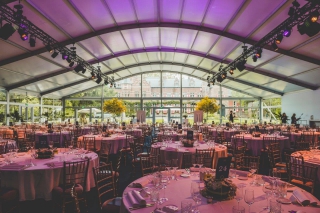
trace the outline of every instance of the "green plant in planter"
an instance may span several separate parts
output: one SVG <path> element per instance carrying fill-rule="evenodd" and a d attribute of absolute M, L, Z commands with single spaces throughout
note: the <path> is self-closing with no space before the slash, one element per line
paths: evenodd
<path fill-rule="evenodd" d="M 17 110 L 14 111 L 14 112 L 10 114 L 11 120 L 12 118 L 14 122 L 18 122 L 18 121 L 22 120 L 22 118 Z"/>

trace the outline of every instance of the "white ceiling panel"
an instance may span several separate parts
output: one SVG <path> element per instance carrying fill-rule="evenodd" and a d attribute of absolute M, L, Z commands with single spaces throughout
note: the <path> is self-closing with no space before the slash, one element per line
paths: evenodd
<path fill-rule="evenodd" d="M 219 38 L 219 36 L 214 34 L 203 32 L 199 32 L 194 43 L 192 47 L 193 50 L 197 52 L 208 53 L 206 52 L 210 51 L 211 46 L 215 43 L 214 42 Z"/>
<path fill-rule="evenodd" d="M 217 63 L 218 65 L 218 62 L 211 60 L 210 60 L 206 58 L 201 62 L 201 64 L 199 66 L 206 69 L 211 70 L 213 66 L 214 67 Z"/>
<path fill-rule="evenodd" d="M 203 58 L 198 56 L 192 55 L 188 55 L 188 57 L 186 63 L 191 65 L 198 66 Z"/>
<path fill-rule="evenodd" d="M 141 71 L 140 67 L 136 67 L 128 69 L 131 74 L 134 74 L 141 73 Z"/>
<path fill-rule="evenodd" d="M 247 81 L 253 83 L 259 82 L 259 85 L 262 85 L 270 82 L 273 81 L 278 80 L 276 79 L 262 75 L 256 73 L 248 72 L 246 74 L 241 76 L 242 77 L 238 77 L 238 79 L 240 79 L 244 81 Z"/>
<path fill-rule="evenodd" d="M 1 45 L 0 52 L 0 61 L 5 60 L 3 59 L 11 58 L 11 57 L 25 53 L 25 51 L 10 44 L 1 39 L 0 40 L 0 47 Z M 9 39 L 10 41 L 10 38 Z"/>
<path fill-rule="evenodd" d="M 58 23 L 61 28 L 66 32 L 73 37 L 74 37 L 85 34 L 90 32 L 90 30 L 79 18 L 65 2 L 61 0 L 53 1 L 43 1 L 31 0 L 27 0 L 30 4 L 34 6 L 38 10 L 45 16 L 49 19 L 53 21 L 54 23 Z M 61 11 L 65 11 L 64 15 L 58 15 L 56 14 L 61 14 Z"/>
<path fill-rule="evenodd" d="M 144 43 L 146 48 L 151 47 L 158 47 L 159 45 L 159 32 L 158 28 L 142 28 L 141 30 L 143 38 Z"/>
<path fill-rule="evenodd" d="M 300 60 L 292 58 L 287 56 L 284 56 L 267 64 L 261 67 L 263 69 L 272 71 L 280 74 L 289 76 L 297 74 L 303 71 L 304 71 L 315 68 L 318 66 L 314 64 L 313 64 Z"/>
<path fill-rule="evenodd" d="M 127 70 L 125 70 L 117 72 L 118 75 L 122 77 L 124 77 L 132 74 Z"/>
<path fill-rule="evenodd" d="M 105 61 L 104 62 L 106 65 L 112 69 L 116 69 L 122 67 L 123 67 L 123 63 L 122 65 L 117 58 L 115 58 Z"/>
<path fill-rule="evenodd" d="M 120 52 L 127 51 L 128 49 L 128 48 L 120 33 L 121 32 L 111 32 L 113 33 L 109 33 L 102 35 L 101 36 L 101 37 L 104 41 L 111 49 L 112 52 L 117 53 L 115 52 Z"/>
<path fill-rule="evenodd" d="M 240 44 L 239 42 L 228 38 L 221 37 L 215 45 L 210 52 L 210 55 L 212 55 L 218 58 L 223 58 L 233 50 L 236 46 Z"/>
<path fill-rule="evenodd" d="M 172 62 L 174 57 L 174 54 L 176 53 L 172 52 L 161 52 L 162 58 L 163 61 Z"/>
<path fill-rule="evenodd" d="M 167 70 L 170 71 L 172 66 L 173 65 L 169 65 L 163 64 L 162 67 L 163 70 Z"/>
<path fill-rule="evenodd" d="M 292 77 L 294 79 L 295 79 L 306 82 L 319 86 L 320 86 L 320 82 L 318 81 L 320 74 L 320 69 L 315 69 L 310 71 L 309 71 L 301 73 L 302 74 L 298 74 Z"/>
<path fill-rule="evenodd" d="M 178 29 L 174 28 L 160 28 L 161 34 L 161 45 L 165 47 L 175 47 L 176 45 L 177 38 L 178 34 Z"/>
<path fill-rule="evenodd" d="M 147 66 L 140 66 L 140 68 L 143 72 L 147 72 L 152 70 L 152 67 L 149 65 L 145 65 Z"/>
<path fill-rule="evenodd" d="M 184 67 L 182 71 L 184 74 L 191 74 L 194 70 L 194 69 L 186 67 Z"/>
<path fill-rule="evenodd" d="M 199 70 L 194 70 L 194 73 L 193 71 L 192 75 L 202 78 L 202 76 L 207 75 L 207 73 Z M 206 79 L 205 77 L 204 79 Z"/>
<path fill-rule="evenodd" d="M 320 53 L 319 49 L 320 43 L 320 37 L 318 34 L 318 39 L 316 39 L 312 42 L 309 43 L 304 46 L 301 47 L 295 50 L 294 51 L 294 52 L 307 56 L 320 60 Z"/>
<path fill-rule="evenodd" d="M 160 13 L 161 21 L 166 22 L 179 22 L 181 11 L 181 10 L 183 6 L 183 0 L 174 0 L 176 1 L 168 0 L 162 0 L 161 4 L 160 5 Z"/>
<path fill-rule="evenodd" d="M 94 38 L 87 39 L 80 42 L 81 44 L 82 45 L 94 55 L 95 57 L 100 58 L 110 55 L 111 53 L 105 45 L 98 38 L 94 37 Z"/>
<path fill-rule="evenodd" d="M 139 63 L 142 63 L 149 62 L 149 59 L 147 53 L 138 53 L 134 55 L 136 59 L 137 59 Z"/>
<path fill-rule="evenodd" d="M 239 45 L 232 53 L 227 56 L 227 58 L 233 60 L 235 59 L 243 53 L 243 49 L 242 46 L 244 45 Z M 251 46 L 252 45 L 247 45 L 246 43 L 246 45 L 249 49 Z M 248 59 L 248 61 L 252 59 L 248 58 L 247 61 Z"/>
<path fill-rule="evenodd" d="M 132 29 L 128 30 L 125 30 L 121 31 L 125 40 L 125 41 L 131 50 L 138 49 L 143 49 L 144 47 L 144 45 L 141 34 L 139 29 Z"/>
<path fill-rule="evenodd" d="M 286 93 L 286 92 L 290 92 L 297 91 L 303 89 L 302 87 L 288 83 L 284 83 L 283 81 L 276 81 L 271 83 L 265 84 L 263 85 L 270 88 L 274 88 L 279 91 Z"/>
<path fill-rule="evenodd" d="M 182 18 L 185 21 L 183 22 L 197 24 L 201 23 L 204 17 L 205 12 L 210 1 L 208 0 L 186 0 L 184 4 Z"/>
<path fill-rule="evenodd" d="M 191 49 L 193 43 L 197 33 L 196 31 L 187 29 L 179 29 L 178 37 L 177 42 L 176 48 L 185 49 Z"/>
<path fill-rule="evenodd" d="M 134 1 L 133 1 L 137 14 L 139 22 L 152 22 L 157 21 L 157 3 L 156 1 L 142 0 L 136 0 Z M 147 8 L 149 9 L 146 9 Z"/>
<path fill-rule="evenodd" d="M 132 64 L 136 64 L 136 61 L 134 57 L 132 56 L 134 55 L 127 55 L 119 57 L 118 57 L 125 66 L 132 65 Z"/>
<path fill-rule="evenodd" d="M 117 24 L 124 24 L 133 23 L 136 21 L 134 11 L 132 3 L 131 5 L 131 0 L 122 0 L 120 5 L 119 2 L 119 1 L 110 0 L 106 0 L 104 1 L 108 4 L 107 5 L 111 11 L 112 15 L 115 19 Z"/>
<path fill-rule="evenodd" d="M 187 56 L 186 54 L 179 53 L 175 53 L 174 56 L 174 61 L 172 62 L 177 63 L 184 63 L 185 60 Z"/>
<path fill-rule="evenodd" d="M 47 61 L 43 60 L 38 57 L 34 56 L 20 61 L 3 66 L 3 68 L 19 72 L 19 73 L 23 73 L 27 75 L 33 76 L 40 75 L 53 71 L 61 69 L 61 68 L 51 63 L 47 63 Z"/>
<path fill-rule="evenodd" d="M 160 61 L 161 57 L 161 53 L 153 52 L 149 52 L 148 53 L 147 52 L 148 56 L 150 62 L 156 61 Z"/>

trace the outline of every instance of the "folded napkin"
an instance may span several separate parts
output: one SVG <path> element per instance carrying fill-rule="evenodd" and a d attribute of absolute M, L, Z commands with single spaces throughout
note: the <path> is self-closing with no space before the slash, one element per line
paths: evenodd
<path fill-rule="evenodd" d="M 127 196 L 129 201 L 131 204 L 133 208 L 142 207 L 146 206 L 146 200 L 142 197 L 138 191 L 134 190 L 129 192 L 128 192 Z"/>
<path fill-rule="evenodd" d="M 293 190 L 293 197 L 300 203 L 305 206 L 308 205 L 312 205 L 316 206 L 318 203 L 320 201 L 311 194 L 307 192 L 300 189 L 295 189 L 297 190 Z"/>
<path fill-rule="evenodd" d="M 170 213 L 174 213 L 178 211 L 178 207 L 174 205 L 168 205 L 166 206 L 165 206 L 161 209 L 165 212 Z"/>
<path fill-rule="evenodd" d="M 1 166 L 1 170 L 20 170 L 24 168 L 25 166 L 26 165 L 12 164 L 8 164 L 10 165 L 6 165 L 2 167 Z"/>
<path fill-rule="evenodd" d="M 132 187 L 135 188 L 144 188 L 149 182 L 149 180 L 145 178 L 143 178 L 139 180 L 132 183 Z"/>

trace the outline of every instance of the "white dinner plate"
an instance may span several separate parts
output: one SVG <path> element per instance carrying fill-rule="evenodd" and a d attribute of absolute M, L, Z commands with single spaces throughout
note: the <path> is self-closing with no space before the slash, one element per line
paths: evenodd
<path fill-rule="evenodd" d="M 186 178 L 190 177 L 190 174 L 186 174 L 184 173 L 179 176 Z"/>

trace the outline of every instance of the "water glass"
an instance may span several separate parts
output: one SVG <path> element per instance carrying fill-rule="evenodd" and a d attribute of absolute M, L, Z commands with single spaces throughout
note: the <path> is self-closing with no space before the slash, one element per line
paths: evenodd
<path fill-rule="evenodd" d="M 280 182 L 278 183 L 279 197 L 281 197 L 285 198 L 287 195 L 287 183 L 283 182 Z"/>
<path fill-rule="evenodd" d="M 232 211 L 232 213 L 245 213 L 245 208 L 242 206 L 233 206 Z"/>
<path fill-rule="evenodd" d="M 281 203 L 277 202 L 275 199 L 271 199 L 270 202 L 270 213 L 281 213 Z"/>
<path fill-rule="evenodd" d="M 250 213 L 250 208 L 251 206 L 254 202 L 254 190 L 250 189 L 246 189 L 245 192 L 244 198 L 245 202 L 249 205 L 249 213 Z"/>
<path fill-rule="evenodd" d="M 191 213 L 192 211 L 192 202 L 194 202 L 190 199 L 185 199 L 181 201 L 181 213 Z"/>
<path fill-rule="evenodd" d="M 236 172 L 233 170 L 229 170 L 229 178 L 235 178 L 236 176 Z"/>

